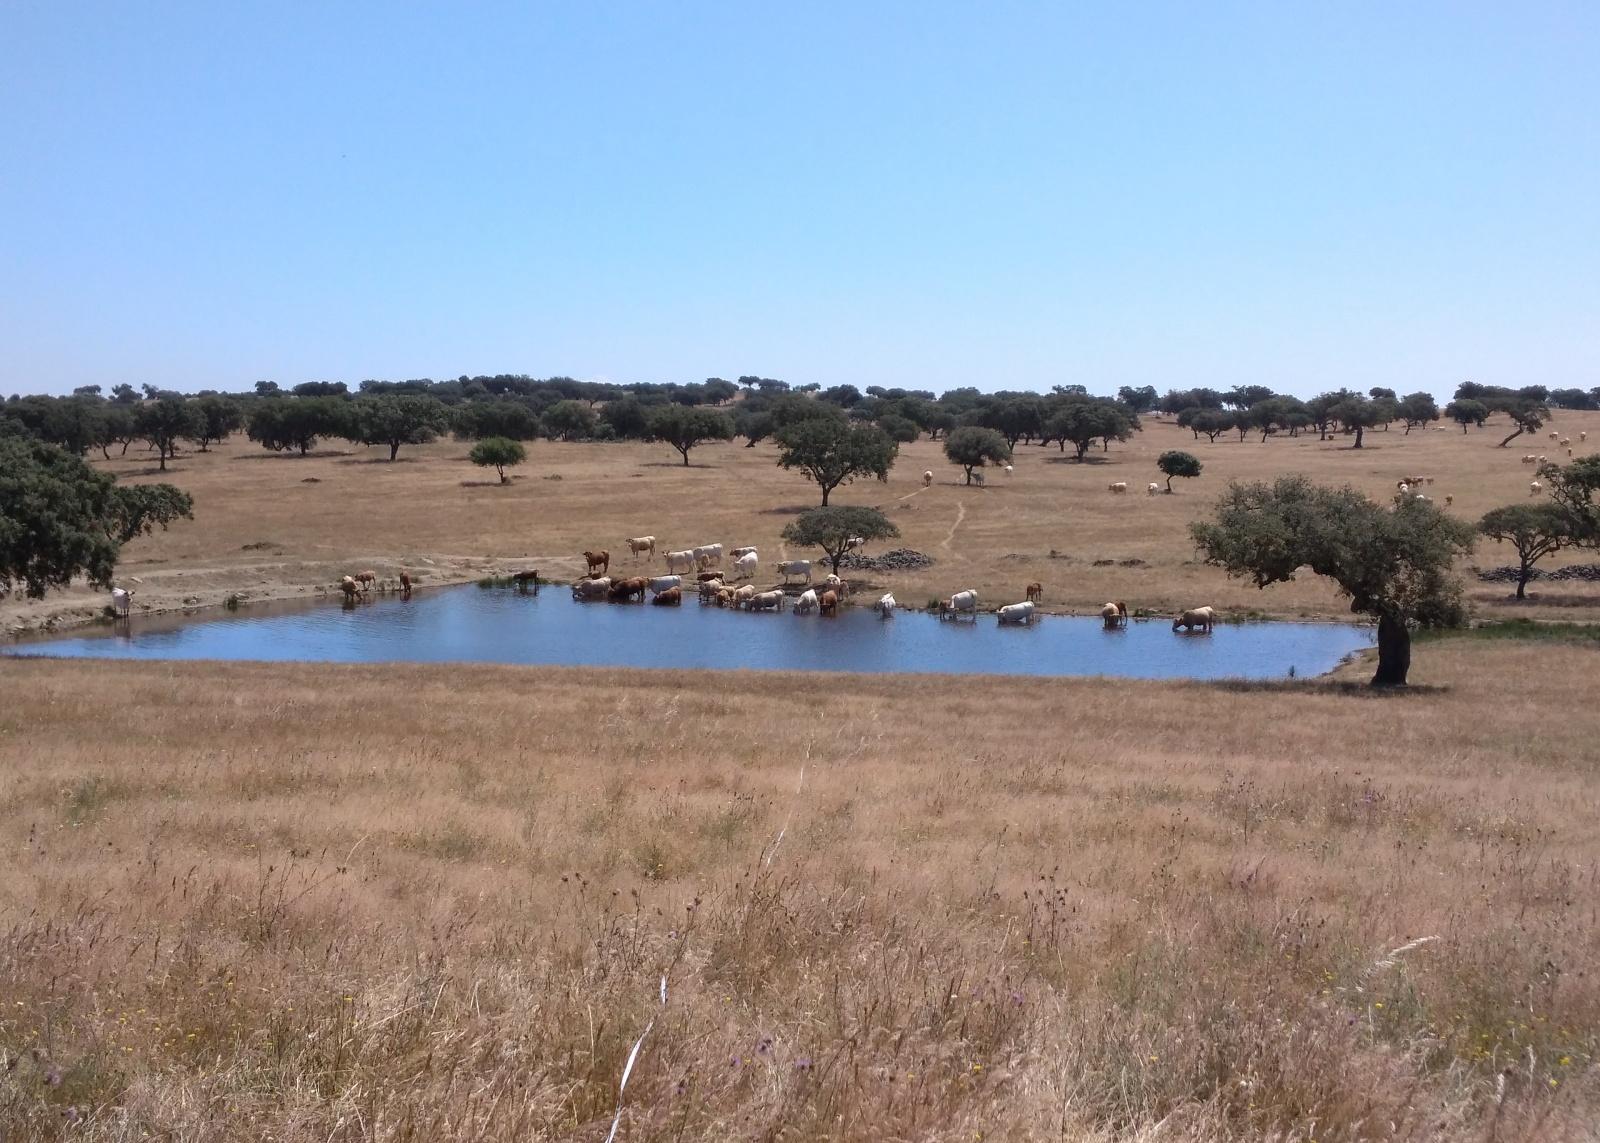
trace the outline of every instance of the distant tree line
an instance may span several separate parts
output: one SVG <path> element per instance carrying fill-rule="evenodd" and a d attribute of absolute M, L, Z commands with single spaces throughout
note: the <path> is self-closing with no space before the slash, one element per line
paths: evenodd
<path fill-rule="evenodd" d="M 671 445 L 688 465 L 691 450 L 705 442 L 740 438 L 750 447 L 800 432 L 794 427 L 809 420 L 870 427 L 897 446 L 925 437 L 941 442 L 962 428 L 987 429 L 1003 438 L 1007 448 L 1053 445 L 1081 461 L 1098 445 L 1102 451 L 1140 431 L 1143 415 L 1172 416 L 1196 438 L 1214 442 L 1232 432 L 1240 441 L 1316 433 L 1323 440 L 1342 434 L 1360 448 L 1368 431 L 1411 430 L 1447 417 L 1465 432 L 1499 413 L 1509 419 L 1514 436 L 1539 429 L 1553 408 L 1600 408 L 1600 392 L 1530 386 L 1514 390 L 1465 382 L 1442 411 L 1429 393 L 1340 389 L 1303 400 L 1260 385 L 1169 390 L 1161 396 L 1153 386 L 1122 386 L 1114 396 L 1094 396 L 1082 385 L 1056 385 L 1047 393 L 956 388 L 942 394 L 903 388 L 801 385 L 753 375 L 691 383 L 607 383 L 501 374 L 444 380 L 362 381 L 353 393 L 344 382 L 306 382 L 287 388 L 262 380 L 247 394 L 203 390 L 190 396 L 151 385 L 84 386 L 68 397 L 13 397 L 0 404 L 0 416 L 27 434 L 82 456 L 95 449 L 108 458 L 142 442 L 165 464 L 180 446 L 205 450 L 240 430 L 267 449 L 305 453 L 325 439 L 388 447 L 393 460 L 405 445 L 425 443 L 447 432 L 462 440 L 655 440 Z"/>

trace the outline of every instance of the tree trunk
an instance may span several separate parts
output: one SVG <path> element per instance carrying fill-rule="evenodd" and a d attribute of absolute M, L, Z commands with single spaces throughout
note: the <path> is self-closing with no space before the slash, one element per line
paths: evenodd
<path fill-rule="evenodd" d="M 1411 636 L 1404 622 L 1388 614 L 1382 614 L 1379 619 L 1377 645 L 1379 658 L 1377 668 L 1371 682 L 1373 687 L 1398 687 L 1406 685 L 1410 662 Z"/>
<path fill-rule="evenodd" d="M 391 463 L 396 459 L 399 447 L 400 447 L 399 443 L 391 442 L 389 459 Z"/>
<path fill-rule="evenodd" d="M 1515 431 L 1500 442 L 1498 447 L 1505 447 L 1512 440 L 1524 432 L 1524 430 L 1520 425 Z M 1462 430 L 1465 432 L 1465 425 Z"/>
<path fill-rule="evenodd" d="M 1517 600 L 1525 600 L 1525 589 L 1531 573 L 1531 562 L 1524 558 L 1521 563 L 1516 595 Z"/>
<path fill-rule="evenodd" d="M 684 467 L 689 467 L 689 449 L 679 447 L 679 450 L 681 454 Z"/>
<path fill-rule="evenodd" d="M 1168 494 L 1172 494 L 1172 486 L 1171 482 L 1173 478 L 1170 474 L 1166 480 L 1166 490 Z"/>
<path fill-rule="evenodd" d="M 822 507 L 827 507 L 831 490 L 827 485 L 821 486 L 822 494 Z"/>
<path fill-rule="evenodd" d="M 1355 440 L 1352 448 L 1361 449 L 1363 446 L 1364 426 L 1358 425 L 1355 429 Z"/>

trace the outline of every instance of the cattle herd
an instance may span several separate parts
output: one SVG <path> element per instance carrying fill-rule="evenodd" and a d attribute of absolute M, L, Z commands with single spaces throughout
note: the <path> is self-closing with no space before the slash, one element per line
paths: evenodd
<path fill-rule="evenodd" d="M 775 564 L 782 582 L 764 591 L 751 582 L 759 569 L 759 553 L 755 547 L 737 547 L 726 551 L 728 566 L 724 567 L 724 545 L 712 544 L 663 553 L 668 574 L 657 576 L 611 576 L 609 550 L 583 551 L 588 574 L 571 585 L 575 601 L 624 603 L 645 601 L 662 606 L 680 606 L 687 590 L 694 590 L 702 604 L 748 611 L 782 611 L 790 586 L 802 587 L 791 607 L 795 615 L 835 616 L 851 592 L 849 584 L 834 573 L 828 574 L 820 586 L 813 586 L 813 560 L 787 560 Z M 1043 584 L 1034 581 L 1025 586 L 1025 600 L 997 608 L 994 612 L 1001 624 L 1027 625 L 1034 619 L 1043 596 Z M 962 590 L 938 602 L 936 612 L 941 618 L 974 617 L 980 612 L 977 591 Z M 1218 615 L 1212 607 L 1202 607 L 1182 612 L 1173 622 L 1173 631 L 1210 633 Z M 1126 626 L 1129 614 L 1125 601 L 1106 602 L 1099 613 L 1107 630 Z M 656 557 L 656 536 L 628 538 L 629 552 L 634 561 Z M 899 605 L 892 593 L 885 593 L 871 606 L 882 618 L 891 617 Z M 852 536 L 848 548 L 860 548 L 863 540 Z"/>

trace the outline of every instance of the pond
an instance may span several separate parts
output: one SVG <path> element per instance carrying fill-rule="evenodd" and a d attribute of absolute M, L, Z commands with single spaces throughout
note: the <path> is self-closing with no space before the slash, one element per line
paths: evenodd
<path fill-rule="evenodd" d="M 547 585 L 537 592 L 467 586 L 346 605 L 339 601 L 258 607 L 216 616 L 135 617 L 80 635 L 19 641 L 4 649 L 7 654 L 133 659 L 365 662 L 476 662 L 652 668 L 692 668 L 1208 679 L 1305 677 L 1326 672 L 1352 653 L 1373 645 L 1372 630 L 1347 625 L 1275 622 L 1218 626 L 1212 634 L 1173 633 L 1168 620 L 1132 621 L 1124 630 L 1105 630 L 1098 618 L 1040 616 L 1029 627 L 1000 626 L 993 614 L 955 620 L 904 610 L 885 620 L 865 605 L 844 608 L 837 617 L 728 611 L 687 599 L 681 607 L 574 602 L 567 587 Z"/>

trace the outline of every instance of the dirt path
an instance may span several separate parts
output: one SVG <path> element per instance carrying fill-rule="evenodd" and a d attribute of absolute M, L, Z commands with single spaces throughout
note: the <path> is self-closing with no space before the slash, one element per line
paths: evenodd
<path fill-rule="evenodd" d="M 940 547 L 963 559 L 968 558 L 956 551 L 950 546 L 958 529 L 965 519 L 965 507 L 963 502 L 958 501 L 956 516 L 944 540 L 940 542 Z"/>

